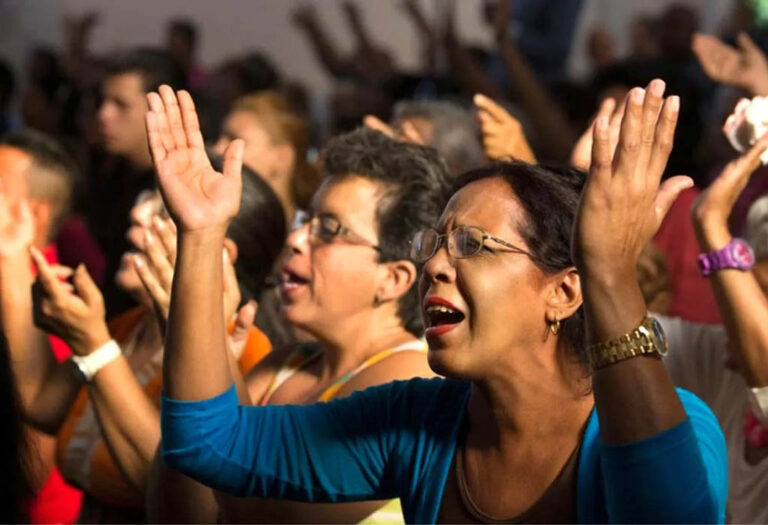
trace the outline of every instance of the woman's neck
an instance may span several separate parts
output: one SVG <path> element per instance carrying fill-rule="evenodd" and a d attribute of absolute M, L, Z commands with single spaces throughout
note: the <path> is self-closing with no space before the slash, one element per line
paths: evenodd
<path fill-rule="evenodd" d="M 487 440 L 489 445 L 503 449 L 511 442 L 549 440 L 559 435 L 572 435 L 579 432 L 594 405 L 590 379 L 579 365 L 574 363 L 565 369 L 554 362 L 553 366 L 545 367 L 536 366 L 517 371 L 510 370 L 507 374 L 497 374 L 486 380 L 473 382 L 468 408 L 469 431 L 475 430 Z"/>
<path fill-rule="evenodd" d="M 400 319 L 394 316 L 385 319 L 370 313 L 363 316 L 354 316 L 335 326 L 332 333 L 322 334 L 326 337 L 319 337 L 324 349 L 323 362 L 324 376 L 336 378 L 341 376 L 358 367 L 375 354 L 387 350 L 416 339 L 416 337 L 404 328 Z"/>

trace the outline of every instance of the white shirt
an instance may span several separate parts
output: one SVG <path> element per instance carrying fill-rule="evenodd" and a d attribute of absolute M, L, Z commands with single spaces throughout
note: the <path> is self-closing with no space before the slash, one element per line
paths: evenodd
<path fill-rule="evenodd" d="M 726 368 L 725 364 L 728 353 L 727 346 L 727 336 L 723 327 L 690 323 L 680 319 L 654 315 L 660 322 L 667 336 L 669 352 L 665 360 L 669 373 L 676 385 L 694 393 L 707 403 L 717 417 L 725 435 L 728 449 L 729 475 L 729 490 L 727 506 L 727 522 L 732 523 L 768 523 L 768 457 L 753 467 L 744 459 L 745 441 L 742 430 L 748 403 L 748 387 L 742 376 L 736 371 Z"/>

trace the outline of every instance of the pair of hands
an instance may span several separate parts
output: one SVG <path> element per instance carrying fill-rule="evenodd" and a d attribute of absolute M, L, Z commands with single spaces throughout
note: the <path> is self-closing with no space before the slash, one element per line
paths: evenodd
<path fill-rule="evenodd" d="M 171 293 L 176 260 L 177 240 L 177 234 L 176 227 L 172 220 L 155 215 L 152 219 L 152 227 L 145 230 L 144 245 L 144 253 L 134 255 L 132 261 L 145 289 L 153 300 L 160 325 L 164 327 L 169 314 Z M 235 268 L 227 249 L 223 249 L 224 313 L 225 319 L 230 320 L 237 311 L 241 298 Z"/>
<path fill-rule="evenodd" d="M 480 123 L 485 154 L 491 160 L 515 159 L 530 163 L 535 163 L 536 159 L 530 147 L 520 122 L 501 106 L 488 97 L 477 93 L 474 98 L 478 119 Z M 381 132 L 394 139 L 421 145 L 425 145 L 425 141 L 413 124 L 405 120 L 398 129 L 394 129 L 373 115 L 367 115 L 364 120 L 364 126 Z"/>
<path fill-rule="evenodd" d="M 679 110 L 679 97 L 663 98 L 665 84 L 656 79 L 644 90 L 636 87 L 627 97 L 615 152 L 611 145 L 609 118 L 601 115 L 594 124 L 590 169 L 577 217 L 572 248 L 577 266 L 583 275 L 599 276 L 604 274 L 628 277 L 634 282 L 637 260 L 679 192 L 693 184 L 689 177 L 674 177 L 659 185 L 672 147 Z M 188 93 L 182 90 L 177 95 L 167 86 L 161 86 L 160 93 L 148 94 L 147 129 L 160 187 L 166 206 L 178 227 L 180 236 L 208 238 L 212 235 L 221 237 L 238 208 L 241 188 L 242 141 L 232 141 L 224 155 L 223 173 L 215 172 L 206 156 L 193 102 Z"/>

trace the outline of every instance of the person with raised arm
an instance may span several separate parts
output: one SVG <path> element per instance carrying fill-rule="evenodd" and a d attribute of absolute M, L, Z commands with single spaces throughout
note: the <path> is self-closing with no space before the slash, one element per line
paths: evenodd
<path fill-rule="evenodd" d="M 679 108 L 678 97 L 663 98 L 664 82 L 655 79 L 645 90 L 636 87 L 628 99 L 616 154 L 609 151 L 606 118 L 597 120 L 589 176 L 569 170 L 559 172 L 519 163 L 500 164 L 466 174 L 434 228 L 421 231 L 413 238 L 412 257 L 425 262 L 420 284 L 431 368 L 448 378 L 413 379 L 372 388 L 341 400 L 306 406 L 240 407 L 226 361 L 220 252 L 227 223 L 237 209 L 242 145 L 235 142 L 228 148 L 222 173 L 214 171 L 201 154 L 202 138 L 188 93 L 155 95 L 146 119 L 164 202 L 179 227 L 178 255 L 169 319 L 162 412 L 163 459 L 169 465 L 217 489 L 238 495 L 317 502 L 355 501 L 400 496 L 408 523 L 513 521 L 540 522 L 723 522 L 727 482 L 724 438 L 711 411 L 694 395 L 674 388 L 660 358 L 667 348 L 657 323 L 647 313 L 635 276 L 637 259 L 677 194 L 692 182 L 684 176 L 659 184 L 670 152 Z"/>

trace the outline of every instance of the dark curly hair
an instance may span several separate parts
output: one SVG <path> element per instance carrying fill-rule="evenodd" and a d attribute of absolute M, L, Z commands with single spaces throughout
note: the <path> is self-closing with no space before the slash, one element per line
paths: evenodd
<path fill-rule="evenodd" d="M 534 263 L 549 275 L 574 266 L 571 254 L 571 236 L 581 194 L 586 178 L 584 173 L 576 169 L 553 166 L 535 165 L 514 161 L 498 163 L 465 173 L 457 181 L 454 187 L 454 193 L 470 183 L 490 177 L 501 177 L 512 189 L 525 211 L 526 217 L 523 223 L 515 225 L 532 253 Z M 587 364 L 585 349 L 585 322 L 583 308 L 581 307 L 570 317 L 561 321 L 562 348 L 575 356 L 583 366 Z"/>
<path fill-rule="evenodd" d="M 376 216 L 381 262 L 400 260 L 411 260 L 420 271 L 421 266 L 410 258 L 410 244 L 413 237 L 419 230 L 433 226 L 438 220 L 449 197 L 450 175 L 444 162 L 433 148 L 396 141 L 378 132 L 363 127 L 329 140 L 323 154 L 324 177 L 336 179 L 352 176 L 359 176 L 383 186 L 385 190 L 377 205 Z M 417 336 L 422 336 L 424 328 L 416 285 L 412 287 L 400 300 L 398 314 L 407 330 Z"/>

